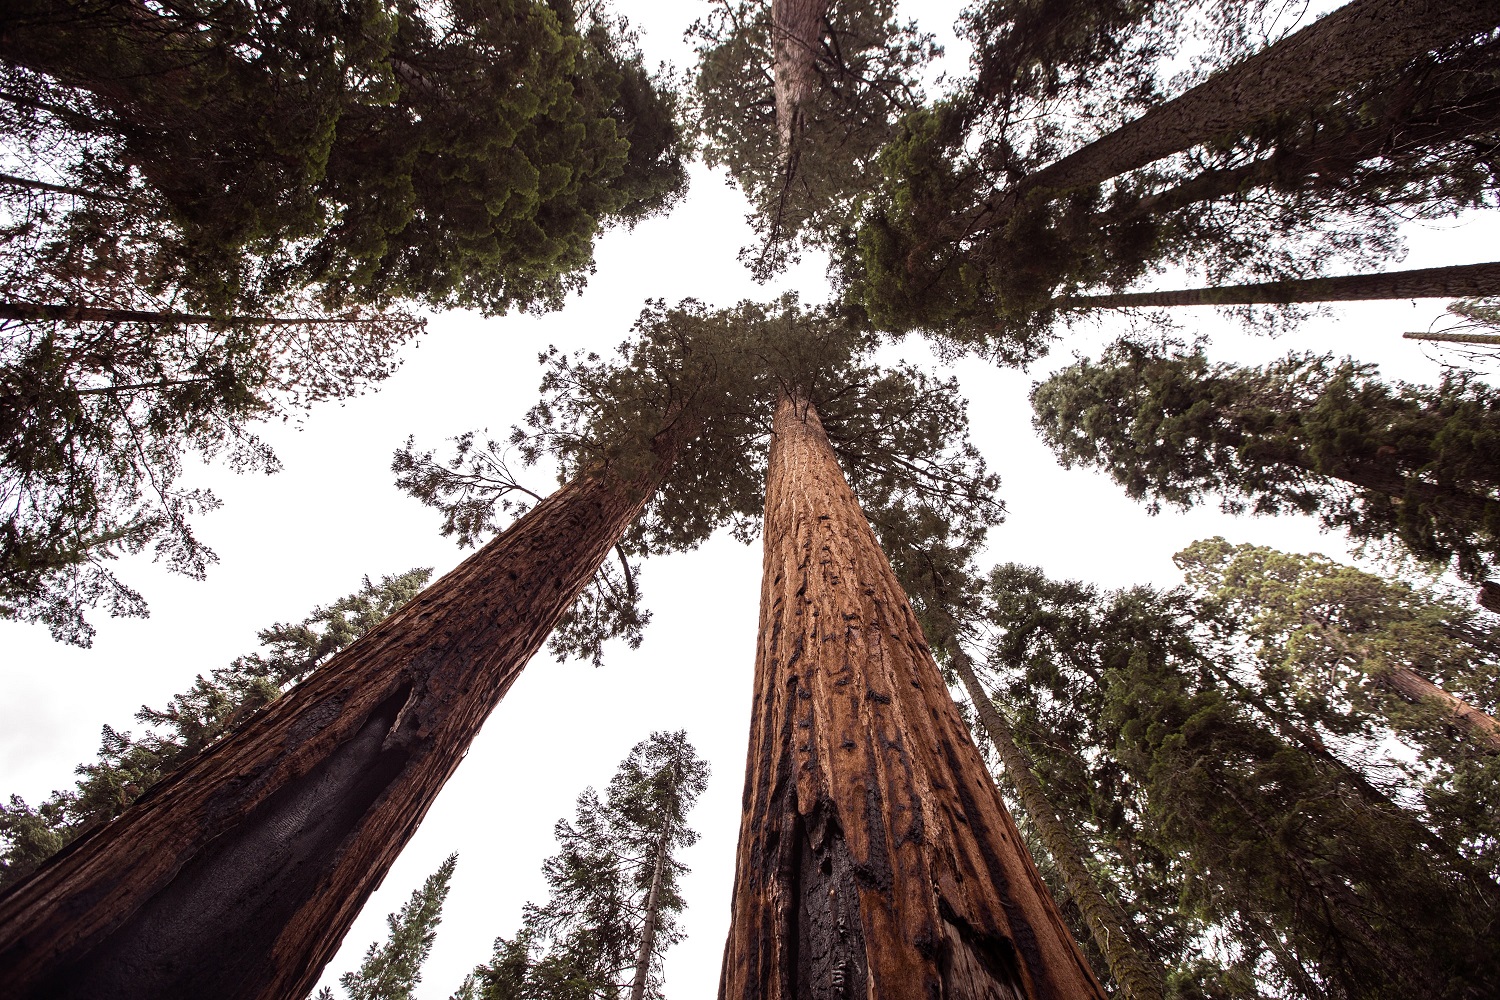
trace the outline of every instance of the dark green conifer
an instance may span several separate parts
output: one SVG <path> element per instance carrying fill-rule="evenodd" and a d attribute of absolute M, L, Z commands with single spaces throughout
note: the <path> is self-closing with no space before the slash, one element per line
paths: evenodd
<path fill-rule="evenodd" d="M 348 1000 L 411 1000 L 421 979 L 421 969 L 430 952 L 458 855 L 452 854 L 411 895 L 399 912 L 388 915 L 389 936 L 385 944 L 371 943 L 359 968 L 343 974 L 339 981 Z M 318 1000 L 333 1000 L 332 990 L 326 987 L 318 993 Z"/>
<path fill-rule="evenodd" d="M 1470 374 L 1450 373 L 1435 387 L 1381 382 L 1373 366 L 1316 355 L 1294 355 L 1257 369 L 1210 363 L 1202 351 L 1118 341 L 1096 363 L 1084 359 L 1034 388 L 1035 425 L 1065 466 L 1092 466 L 1108 472 L 1133 498 L 1190 507 L 1217 493 L 1228 511 L 1316 513 L 1326 526 L 1346 529 L 1354 539 L 1399 543 L 1419 558 L 1444 563 L 1454 559 L 1461 574 L 1477 581 L 1500 554 L 1500 502 L 1495 495 L 1500 458 L 1500 395 Z"/>
<path fill-rule="evenodd" d="M 476 1000 L 616 1000 L 622 998 L 659 1000 L 662 995 L 661 953 L 685 936 L 675 920 L 686 904 L 677 891 L 678 878 L 688 870 L 675 854 L 698 839 L 684 820 L 706 785 L 708 770 L 681 732 L 658 732 L 635 746 L 617 770 L 602 801 L 591 787 L 579 796 L 574 822 L 559 820 L 555 832 L 561 849 L 543 865 L 550 892 L 545 904 L 526 904 L 521 928 L 513 938 L 498 938 L 491 961 L 476 968 L 459 995 Z"/>

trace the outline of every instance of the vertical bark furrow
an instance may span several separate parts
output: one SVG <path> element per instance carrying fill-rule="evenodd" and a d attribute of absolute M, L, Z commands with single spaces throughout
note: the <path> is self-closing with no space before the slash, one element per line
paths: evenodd
<path fill-rule="evenodd" d="M 399 853 L 483 723 L 653 492 L 686 435 L 680 428 L 659 438 L 657 465 L 629 482 L 604 469 L 576 479 L 229 737 L 165 780 L 119 819 L 97 830 L 0 899 L 0 994 L 17 998 L 267 998 L 305 995 L 367 898 Z"/>
<path fill-rule="evenodd" d="M 837 961 L 819 958 L 857 948 L 864 965 L 845 958 L 840 981 L 847 991 L 857 967 L 867 976 L 859 998 L 1099 999 L 1103 995 L 1044 888 L 944 686 L 909 605 L 842 475 L 815 412 L 805 403 L 783 400 L 777 411 L 768 477 L 762 610 L 748 767 L 751 773 L 737 861 L 736 889 L 720 994 L 726 1000 L 782 1000 L 831 994 Z M 770 831 L 808 830 L 805 856 L 792 873 L 765 853 Z M 781 907 L 790 899 L 796 904 L 795 953 L 780 953 Z M 856 887 L 846 908 L 841 885 Z M 846 928 L 857 917 L 857 940 Z"/>

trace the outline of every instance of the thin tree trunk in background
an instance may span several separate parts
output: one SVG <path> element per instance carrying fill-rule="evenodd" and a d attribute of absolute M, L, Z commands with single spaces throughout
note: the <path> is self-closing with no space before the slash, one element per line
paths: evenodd
<path fill-rule="evenodd" d="M 828 0 L 772 0 L 771 9 L 774 94 L 780 159 L 785 169 L 792 160 L 795 139 L 803 118 L 802 110 L 818 84 L 815 66 L 829 4 Z"/>
<path fill-rule="evenodd" d="M 1495 27 L 1500 21 L 1500 3 L 1495 0 L 1356 0 L 1141 116 L 994 195 L 987 202 L 974 222 L 979 229 L 1002 225 L 1029 195 L 1088 187 L 1214 139 L 1243 130 L 1276 113 L 1313 104 L 1334 93 L 1398 70 L 1411 59 Z"/>
<path fill-rule="evenodd" d="M 582 475 L 547 498 L 494 540 L 227 738 L 157 785 L 117 820 L 87 835 L 0 899 L 0 995 L 17 1000 L 282 999 L 306 995 L 364 903 L 418 825 L 477 731 L 653 492 L 691 431 L 682 418 L 656 438 L 656 463 L 626 480 L 605 467 Z"/>
<path fill-rule="evenodd" d="M 1139 952 L 1124 915 L 1103 893 L 1087 867 L 1071 831 L 1063 823 L 1032 770 L 1031 761 L 1015 741 L 1013 731 L 984 690 L 968 657 L 954 635 L 943 641 L 949 661 L 962 682 L 998 754 L 1021 803 L 1057 868 L 1067 889 L 1088 924 L 1091 933 L 1124 995 L 1132 1000 L 1161 1000 L 1166 994 L 1161 969 Z"/>
<path fill-rule="evenodd" d="M 1439 333 L 1407 332 L 1402 335 L 1406 339 L 1435 342 L 1486 345 L 1493 345 L 1500 344 L 1500 335 L 1477 334 Z"/>
<path fill-rule="evenodd" d="M 131 202 L 130 198 L 124 196 L 96 191 L 75 186 L 54 184 L 34 179 L 0 173 L 0 184 L 24 189 L 64 194 L 81 198 L 122 202 Z"/>
<path fill-rule="evenodd" d="M 1447 714 L 1461 727 L 1467 730 L 1491 752 L 1500 752 L 1500 723 L 1483 711 L 1472 706 L 1409 668 L 1397 667 L 1382 676 L 1382 680 L 1404 697 L 1414 702 L 1429 700 L 1437 701 Z"/>
<path fill-rule="evenodd" d="M 1103 1000 L 1101 991 L 1028 855 L 948 692 L 900 586 L 843 475 L 816 414 L 805 401 L 782 400 L 776 412 L 768 472 L 761 615 L 751 733 L 731 922 L 720 987 L 720 1000 L 888 1000 L 892 998 Z"/>
<path fill-rule="evenodd" d="M 1311 278 L 1167 291 L 1071 296 L 1056 300 L 1055 305 L 1068 310 L 1145 307 L 1275 304 L 1314 302 L 1488 296 L 1500 294 L 1500 263 L 1493 262 L 1346 276 Z"/>
<path fill-rule="evenodd" d="M 667 863 L 672 821 L 671 812 L 668 808 L 655 854 L 652 883 L 649 891 L 640 944 L 631 992 L 631 1000 L 643 1000 L 653 951 L 656 931 L 659 895 L 664 870 Z"/>

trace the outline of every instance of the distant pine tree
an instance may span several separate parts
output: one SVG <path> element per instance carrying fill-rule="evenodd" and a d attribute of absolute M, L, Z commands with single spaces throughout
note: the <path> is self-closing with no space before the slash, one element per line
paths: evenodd
<path fill-rule="evenodd" d="M 113 818 L 162 777 L 174 771 L 366 632 L 422 589 L 432 571 L 417 568 L 372 583 L 367 576 L 360 590 L 314 612 L 298 624 L 278 623 L 258 633 L 264 650 L 235 659 L 229 666 L 198 676 L 190 689 L 174 696 L 162 710 L 142 706 L 135 719 L 152 727 L 139 737 L 105 725 L 99 760 L 75 768 L 80 777 L 72 791 L 56 791 L 35 809 L 13 794 L 8 805 L 0 805 L 0 841 L 7 845 L 0 857 L 0 889 L 15 882 L 81 834 Z"/>
<path fill-rule="evenodd" d="M 684 936 L 674 918 L 686 906 L 677 889 L 677 879 L 688 870 L 674 855 L 698 839 L 684 818 L 706 785 L 708 770 L 682 732 L 658 732 L 636 745 L 619 767 L 602 801 L 591 787 L 579 796 L 574 823 L 560 820 L 555 828 L 561 851 L 543 864 L 551 895 L 545 904 L 525 906 L 522 926 L 513 938 L 498 938 L 490 962 L 478 967 L 455 995 L 455 1000 L 580 1000 L 661 998 L 661 953 Z"/>
<path fill-rule="evenodd" d="M 410 1000 L 421 979 L 421 968 L 430 953 L 458 856 L 454 852 L 412 893 L 406 904 L 396 913 L 388 915 L 389 937 L 384 944 L 371 943 L 360 966 L 356 971 L 344 973 L 339 981 L 350 1000 Z M 325 986 L 317 995 L 317 1000 L 334 1000 L 333 990 Z"/>

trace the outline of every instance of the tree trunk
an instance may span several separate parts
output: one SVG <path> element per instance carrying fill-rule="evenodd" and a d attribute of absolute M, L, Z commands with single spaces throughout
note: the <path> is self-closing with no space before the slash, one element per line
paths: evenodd
<path fill-rule="evenodd" d="M 1422 341 L 1479 345 L 1495 345 L 1500 344 L 1500 335 L 1484 334 L 1405 332 L 1402 338 Z"/>
<path fill-rule="evenodd" d="M 809 100 L 818 82 L 815 68 L 829 0 L 772 0 L 771 9 L 774 92 L 780 161 L 784 168 L 791 164 L 795 139 L 803 118 L 802 109 Z"/>
<path fill-rule="evenodd" d="M 1500 25 L 1500 3 L 1495 0 L 1356 0 L 1249 58 L 1214 75 L 1208 80 L 990 197 L 976 221 L 981 229 L 1002 225 L 1028 196 L 1085 188 L 1212 140 L 1241 131 L 1273 115 L 1323 100 L 1329 95 L 1397 70 L 1414 58 Z"/>
<path fill-rule="evenodd" d="M 1334 277 L 1311 278 L 1180 290 L 1061 297 L 1053 304 L 1067 310 L 1216 305 L 1286 304 L 1290 303 L 1491 296 L 1500 294 L 1500 264 L 1495 262 Z"/>
<path fill-rule="evenodd" d="M 3 173 L 0 173 L 0 184 L 30 190 L 64 194 L 89 199 L 128 202 L 132 200 L 124 196 L 96 191 L 69 185 L 60 185 Z"/>
<path fill-rule="evenodd" d="M 1123 914 L 1102 892 L 1087 867 L 1070 830 L 1063 823 L 1032 770 L 1031 762 L 1015 740 L 1013 731 L 984 690 L 967 655 L 953 634 L 943 642 L 949 661 L 962 682 L 998 754 L 1021 803 L 1057 868 L 1067 889 L 1083 915 L 1115 981 L 1130 1000 L 1160 1000 L 1166 995 L 1161 969 L 1139 951 Z"/>
<path fill-rule="evenodd" d="M 882 1000 L 942 997 L 948 1000 L 1102 1000 L 1103 994 L 1044 887 L 942 681 L 913 613 L 841 471 L 817 415 L 806 401 L 783 398 L 777 409 L 768 471 L 763 587 L 751 734 L 731 922 L 720 987 L 720 1000 Z"/>
<path fill-rule="evenodd" d="M 477 731 L 655 489 L 692 430 L 681 416 L 655 440 L 656 461 L 626 480 L 605 466 L 580 476 L 542 502 L 494 540 L 246 724 L 153 788 L 117 820 L 92 832 L 0 899 L 0 994 L 14 999 L 284 998 L 304 996 L 465 752 Z"/>
<path fill-rule="evenodd" d="M 341 317 L 319 317 L 217 316 L 198 314 L 110 308 L 65 304 L 49 304 L 3 301 L 0 305 L 0 320 L 31 322 L 46 321 L 69 322 L 140 322 L 170 324 L 202 324 L 276 326 L 361 322 L 361 320 Z"/>
<path fill-rule="evenodd" d="M 1486 713 L 1470 705 L 1409 668 L 1397 667 L 1382 676 L 1383 681 L 1404 697 L 1414 702 L 1434 700 L 1450 715 L 1455 723 L 1467 730 L 1483 745 L 1492 752 L 1500 752 L 1500 723 Z"/>
<path fill-rule="evenodd" d="M 1500 582 L 1488 580 L 1481 584 L 1476 599 L 1479 606 L 1489 611 L 1500 614 Z"/>
<path fill-rule="evenodd" d="M 631 1000 L 643 1000 L 656 933 L 659 893 L 665 867 L 669 861 L 668 854 L 672 824 L 671 810 L 669 805 L 664 818 L 663 827 L 657 844 L 652 881 L 648 896 L 641 938 L 631 991 Z"/>

